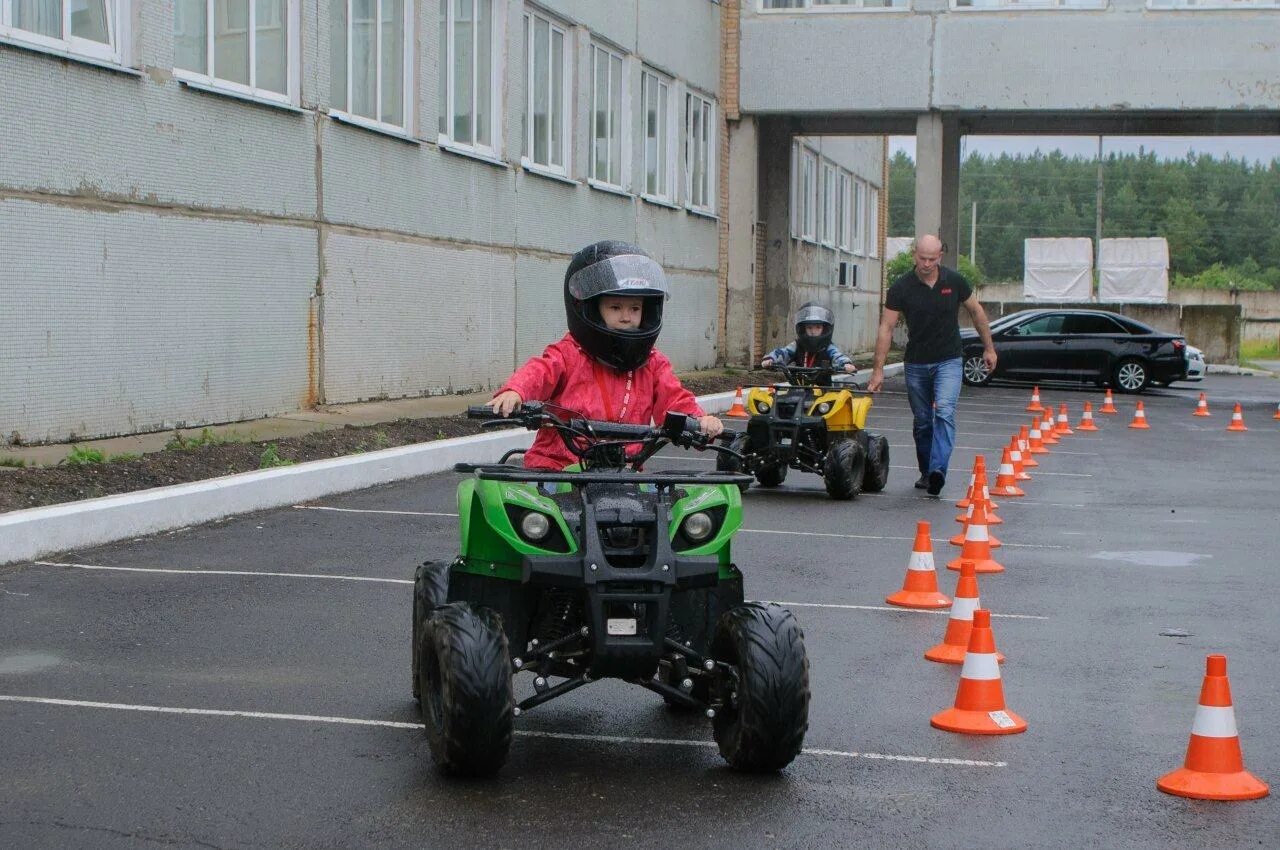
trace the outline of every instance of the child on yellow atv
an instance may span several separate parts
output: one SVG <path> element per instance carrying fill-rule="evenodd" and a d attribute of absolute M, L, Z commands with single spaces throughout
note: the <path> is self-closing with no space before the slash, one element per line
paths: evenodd
<path fill-rule="evenodd" d="M 804 367 L 817 367 L 828 366 L 852 374 L 857 370 L 850 358 L 831 342 L 834 329 L 834 317 L 830 309 L 809 301 L 798 311 L 795 322 L 796 340 L 772 351 L 761 362 L 762 367 L 792 364 Z"/>

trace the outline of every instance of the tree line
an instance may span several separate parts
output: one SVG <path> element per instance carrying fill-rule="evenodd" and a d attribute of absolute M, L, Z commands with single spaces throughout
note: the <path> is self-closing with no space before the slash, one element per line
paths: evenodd
<path fill-rule="evenodd" d="M 1103 159 L 1103 237 L 1163 236 L 1169 243 L 1172 285 L 1240 289 L 1280 289 L 1280 158 L 1268 164 L 1196 154 L 1177 160 L 1163 160 L 1148 152 L 1109 155 Z M 1023 240 L 1030 237 L 1095 237 L 1098 164 L 1093 158 L 1069 157 L 1057 150 L 1025 156 L 971 154 L 962 162 L 960 177 L 960 251 L 969 254 L 972 204 L 977 201 L 976 264 L 987 281 L 1017 281 L 1023 277 Z M 901 151 L 891 159 L 889 173 L 889 236 L 913 233 L 915 169 L 913 160 Z"/>

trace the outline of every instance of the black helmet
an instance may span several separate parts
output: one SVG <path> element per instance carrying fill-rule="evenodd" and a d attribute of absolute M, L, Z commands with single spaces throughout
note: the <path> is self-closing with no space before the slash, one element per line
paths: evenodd
<path fill-rule="evenodd" d="M 606 240 L 587 246 L 573 256 L 565 274 L 564 297 L 568 329 L 574 338 L 591 356 L 616 369 L 627 371 L 637 368 L 646 362 L 661 330 L 663 305 L 668 295 L 667 281 L 661 266 L 636 245 L 619 241 Z M 600 314 L 598 298 L 605 295 L 633 296 L 644 299 L 641 326 L 633 330 L 618 330 L 607 328 Z"/>
<path fill-rule="evenodd" d="M 809 354 L 824 354 L 831 343 L 834 329 L 834 315 L 829 309 L 814 302 L 807 302 L 797 311 L 795 324 L 797 351 Z M 804 330 L 804 325 L 818 323 L 824 326 L 823 334 L 816 336 L 808 336 Z"/>

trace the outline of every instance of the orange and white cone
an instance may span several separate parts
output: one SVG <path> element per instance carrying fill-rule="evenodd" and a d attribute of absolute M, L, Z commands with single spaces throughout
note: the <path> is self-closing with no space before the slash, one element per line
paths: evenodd
<path fill-rule="evenodd" d="M 1117 414 L 1120 412 L 1114 407 L 1112 392 L 1109 387 L 1106 391 L 1104 405 L 1098 410 L 1102 414 Z"/>
<path fill-rule="evenodd" d="M 1092 406 L 1091 402 L 1084 402 L 1082 417 L 1076 428 L 1077 431 L 1099 431 L 1093 419 Z"/>
<path fill-rule="evenodd" d="M 926 521 L 918 521 L 916 536 L 909 559 L 902 589 L 886 598 L 887 604 L 916 609 L 936 609 L 949 607 L 953 601 L 938 590 L 934 560 L 930 537 L 930 524 Z"/>
<path fill-rule="evenodd" d="M 1044 417 L 1040 425 L 1042 440 L 1045 446 L 1050 446 L 1056 444 L 1061 441 L 1055 429 L 1055 420 L 1051 408 L 1045 411 Z"/>
<path fill-rule="evenodd" d="M 965 511 L 955 518 L 956 522 L 967 523 L 971 517 L 976 500 L 980 499 L 986 508 L 988 519 L 988 525 L 1001 525 L 1004 521 L 994 513 L 999 506 L 991 498 L 985 466 L 983 461 L 966 497 L 962 502 L 967 506 Z M 957 503 L 957 507 L 961 507 L 961 503 Z M 960 542 L 953 541 L 957 546 Z M 993 545 L 998 545 L 993 539 Z"/>
<path fill-rule="evenodd" d="M 979 472 L 985 472 L 985 460 L 983 455 L 976 455 L 973 468 L 968 484 L 965 489 L 963 498 L 956 503 L 956 507 L 961 508 L 967 508 L 970 503 L 971 494 L 975 483 L 977 480 Z"/>
<path fill-rule="evenodd" d="M 1266 797 L 1269 792 L 1269 785 L 1244 769 L 1243 760 L 1227 674 L 1227 658 L 1223 655 L 1208 655 L 1206 661 L 1206 672 L 1183 766 L 1159 778 L 1156 783 L 1159 790 L 1174 795 L 1196 799 L 1219 800 L 1248 800 Z"/>
<path fill-rule="evenodd" d="M 1010 455 L 1015 471 L 1015 479 L 1020 481 L 1031 480 L 1031 475 L 1025 472 L 1020 445 L 1020 441 L 1016 435 L 1011 438 L 1009 447 Z"/>
<path fill-rule="evenodd" d="M 963 560 L 972 560 L 977 573 L 996 573 L 1003 572 L 1005 568 L 991 557 L 990 537 L 988 532 L 986 507 L 982 504 L 975 504 L 973 514 L 966 526 L 965 535 L 960 556 L 947 564 L 949 570 L 959 570 Z"/>
<path fill-rule="evenodd" d="M 968 647 L 965 654 L 954 706 L 933 716 L 930 721 L 932 726 L 941 730 L 965 734 L 992 735 L 1016 734 L 1027 730 L 1026 720 L 1006 708 L 999 666 L 999 657 L 990 623 L 990 611 L 978 607 L 974 612 Z"/>
<path fill-rule="evenodd" d="M 995 485 L 992 491 L 997 495 L 1016 497 L 1025 496 L 1025 492 L 1016 485 L 1016 475 L 1010 451 L 1007 446 L 1003 452 L 1002 460 Z"/>
<path fill-rule="evenodd" d="M 1234 407 L 1231 420 L 1226 430 L 1230 432 L 1243 432 L 1248 430 L 1243 421 L 1241 404 L 1237 402 Z"/>
<path fill-rule="evenodd" d="M 1055 433 L 1060 436 L 1065 436 L 1074 434 L 1069 425 L 1067 407 L 1067 403 L 1061 403 L 1060 405 L 1055 427 Z"/>
<path fill-rule="evenodd" d="M 1280 403 L 1278 402 L 1276 411 L 1274 415 L 1273 414 L 1273 419 L 1280 420 Z"/>
<path fill-rule="evenodd" d="M 1023 468 L 1028 469 L 1038 467 L 1039 463 L 1033 458 L 1030 446 L 1030 441 L 1029 430 L 1026 425 L 1020 426 L 1018 436 L 1019 446 L 1022 456 Z"/>
<path fill-rule="evenodd" d="M 1128 427 L 1132 429 L 1149 429 L 1149 425 L 1146 420 L 1144 408 L 1142 401 L 1137 401 L 1133 420 Z"/>
<path fill-rule="evenodd" d="M 1025 409 L 1028 412 L 1040 412 L 1044 410 L 1044 408 L 1041 403 L 1038 385 L 1033 388 L 1033 395 L 1031 401 Z"/>
<path fill-rule="evenodd" d="M 1207 417 L 1211 415 L 1207 403 L 1206 396 L 1204 392 L 1200 393 L 1198 403 L 1193 415 L 1199 417 Z"/>
<path fill-rule="evenodd" d="M 940 643 L 925 651 L 924 658 L 935 662 L 962 665 L 966 653 L 972 628 L 973 612 L 981 606 L 975 568 L 972 562 L 966 561 L 962 565 L 957 581 L 954 600 L 943 639 Z M 1003 664 L 1004 656 L 997 651 L 997 661 Z"/>
<path fill-rule="evenodd" d="M 742 387 L 737 387 L 735 398 L 733 403 L 725 415 L 731 417 L 745 417 L 749 415 L 743 404 L 743 392 Z"/>
<path fill-rule="evenodd" d="M 982 492 L 980 485 L 976 484 L 971 489 L 969 506 L 966 511 L 955 517 L 955 521 L 961 524 L 961 529 L 956 535 L 949 539 L 950 544 L 957 547 L 963 547 L 968 525 L 972 520 L 973 514 Z M 1003 520 L 996 516 L 992 510 L 989 502 L 982 500 L 987 512 L 988 538 L 990 549 L 1000 548 L 1003 544 L 990 530 L 990 525 L 1003 524 Z"/>
<path fill-rule="evenodd" d="M 1028 450 L 1031 455 L 1048 453 L 1048 449 L 1045 447 L 1038 417 L 1035 417 L 1036 421 L 1033 422 L 1029 430 Z"/>

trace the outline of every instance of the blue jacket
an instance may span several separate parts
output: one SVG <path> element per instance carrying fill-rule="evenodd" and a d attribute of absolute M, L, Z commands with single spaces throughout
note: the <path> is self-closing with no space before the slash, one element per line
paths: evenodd
<path fill-rule="evenodd" d="M 790 364 L 796 357 L 797 346 L 794 341 L 784 346 L 775 349 L 765 356 L 777 364 L 782 365 Z M 820 361 L 829 361 L 832 367 L 836 369 L 842 369 L 845 365 L 853 362 L 851 358 L 845 355 L 833 344 L 829 344 L 825 353 L 816 358 Z"/>

